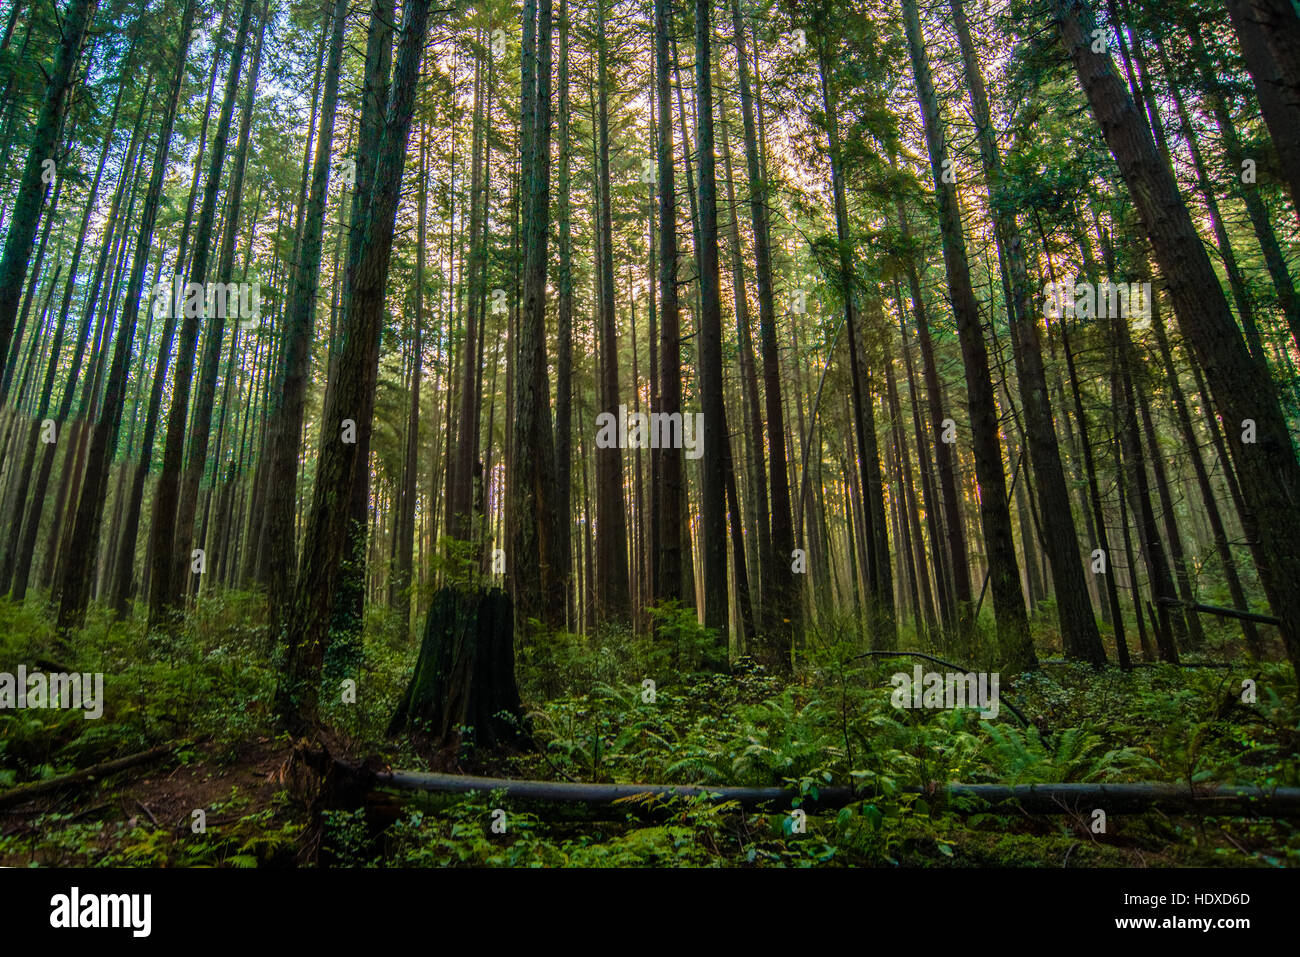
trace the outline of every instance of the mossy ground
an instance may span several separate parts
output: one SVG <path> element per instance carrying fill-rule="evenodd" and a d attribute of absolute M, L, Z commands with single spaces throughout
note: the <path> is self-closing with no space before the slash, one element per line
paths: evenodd
<path fill-rule="evenodd" d="M 1055 664 L 1002 683 L 1002 691 L 1033 723 L 1023 727 L 1004 706 L 997 721 L 982 721 L 975 711 L 901 711 L 891 706 L 889 676 L 913 662 L 862 658 L 863 642 L 852 621 L 829 621 L 809 632 L 800 669 L 782 680 L 741 659 L 729 675 L 697 671 L 708 644 L 688 613 L 661 612 L 657 639 L 610 629 L 593 638 L 552 634 L 521 643 L 517 671 L 537 750 L 487 755 L 472 748 L 472 728 L 455 763 L 469 773 L 561 780 L 785 785 L 810 795 L 823 786 L 855 783 L 864 798 L 842 811 L 808 814 L 806 833 L 794 833 L 792 817 L 690 799 L 592 816 L 580 807 L 510 805 L 492 794 L 394 799 L 363 810 L 325 812 L 321 830 L 290 797 L 284 775 L 292 743 L 274 730 L 270 709 L 276 670 L 256 596 L 232 593 L 203 600 L 174 637 L 148 636 L 139 621 L 112 623 L 98 612 L 67 646 L 57 644 L 46 610 L 0 601 L 0 672 L 23 665 L 105 673 L 104 718 L 87 722 L 80 712 L 27 710 L 0 715 L 0 789 L 65 773 L 169 741 L 189 741 L 171 758 L 0 811 L 0 865 L 287 866 L 306 859 L 328 866 L 902 866 L 906 867 L 1291 866 L 1300 863 L 1300 832 L 1287 820 L 1110 814 L 1105 833 L 1094 833 L 1088 809 L 1032 817 L 1013 810 L 961 813 L 902 790 L 954 781 L 1016 783 L 1158 781 L 1300 787 L 1300 712 L 1290 666 L 1240 661 L 1227 668 L 1146 667 L 1127 672 Z M 326 717 L 344 753 L 417 770 L 428 765 L 412 742 L 382 735 L 414 663 L 418 645 L 378 612 L 369 619 L 355 705 L 326 684 Z M 1225 661 L 1232 643 L 1226 634 L 1204 656 Z M 492 833 L 492 813 L 506 810 L 506 833 Z M 193 830 L 195 809 L 205 812 L 206 831 Z M 1255 682 L 1255 701 L 1242 701 L 1246 679 Z M 932 650 L 905 633 L 904 646 Z M 964 663 L 980 667 L 978 645 Z"/>

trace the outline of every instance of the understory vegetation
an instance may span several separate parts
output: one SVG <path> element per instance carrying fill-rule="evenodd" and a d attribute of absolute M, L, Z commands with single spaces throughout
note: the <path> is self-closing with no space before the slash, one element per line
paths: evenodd
<path fill-rule="evenodd" d="M 608 628 L 590 637 L 557 634 L 520 646 L 517 671 L 534 747 L 511 754 L 480 754 L 468 728 L 458 761 L 464 771 L 500 777 L 576 781 L 788 786 L 813 799 L 824 787 L 854 785 L 860 798 L 841 810 L 809 813 L 802 834 L 788 811 L 752 811 L 702 798 L 627 802 L 605 812 L 505 801 L 500 794 L 404 796 L 353 810 L 324 809 L 316 820 L 289 796 L 285 769 L 292 742 L 274 730 L 272 703 L 276 671 L 256 595 L 232 592 L 203 599 L 173 640 L 147 638 L 142 624 L 91 616 L 85 629 L 62 646 L 40 605 L 0 602 L 0 671 L 22 660 L 105 674 L 106 713 L 94 722 L 75 710 L 18 711 L 0 717 L 0 791 L 173 741 L 174 761 L 133 770 L 0 812 L 0 863 L 9 866 L 278 866 L 309 861 L 328 866 L 839 866 L 1172 866 L 1218 864 L 1283 867 L 1300 863 L 1300 833 L 1286 820 L 1144 814 L 1111 817 L 1105 833 L 1094 833 L 1086 807 L 1036 816 L 947 802 L 934 788 L 949 783 L 1129 782 L 1300 786 L 1300 723 L 1294 679 L 1286 665 L 1240 661 L 1225 668 L 1152 665 L 1125 671 L 1051 662 L 1003 686 L 999 718 L 985 722 L 974 709 L 904 711 L 891 706 L 890 675 L 913 666 L 907 658 L 864 657 L 863 639 L 850 619 L 827 619 L 807 633 L 803 665 L 785 681 L 744 657 L 726 675 L 691 670 L 701 643 L 693 614 L 662 608 L 660 639 Z M 375 756 L 391 767 L 422 770 L 428 762 L 409 738 L 387 739 L 384 730 L 409 679 L 416 651 L 377 615 L 369 630 L 353 705 L 327 685 L 322 694 L 325 716 L 351 757 Z M 1259 688 L 1256 702 L 1243 704 L 1241 688 L 1248 678 Z M 491 829 L 496 809 L 505 810 L 505 834 Z M 193 810 L 205 811 L 205 829 L 195 833 Z"/>

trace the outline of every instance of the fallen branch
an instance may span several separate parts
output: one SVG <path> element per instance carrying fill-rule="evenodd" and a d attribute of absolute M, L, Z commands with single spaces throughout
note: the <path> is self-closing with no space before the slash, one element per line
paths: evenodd
<path fill-rule="evenodd" d="M 1184 668 L 1201 668 L 1226 669 L 1239 666 L 1233 663 L 1217 662 L 1189 661 L 1181 661 L 1174 663 L 1169 662 L 1137 661 L 1130 664 L 1129 668 L 1154 668 L 1169 665 Z M 1039 659 L 1039 665 L 1070 665 L 1081 663 L 1061 658 Z M 1242 663 L 1241 667 L 1247 667 L 1249 663 Z"/>
<path fill-rule="evenodd" d="M 189 742 L 171 742 L 129 756 L 100 763 L 88 768 L 50 779 L 20 785 L 0 794 L 0 808 L 10 807 L 61 789 L 78 785 L 133 767 L 159 760 Z"/>
<path fill-rule="evenodd" d="M 1175 608 L 1180 607 L 1200 613 L 1205 613 L 1225 617 L 1280 626 L 1281 621 L 1274 616 L 1228 608 L 1197 603 L 1183 602 L 1177 599 L 1165 596 L 1159 596 L 1155 599 L 1157 604 Z"/>
<path fill-rule="evenodd" d="M 1300 788 L 1265 789 L 1252 786 L 1231 786 L 1199 788 L 1167 783 L 1101 784 L 1076 783 L 1023 785 L 953 784 L 936 789 L 902 788 L 904 794 L 919 794 L 950 802 L 949 809 L 961 813 L 973 813 L 1009 804 L 1028 814 L 1048 814 L 1100 808 L 1108 814 L 1140 813 L 1153 809 L 1300 818 Z M 404 791 L 437 793 L 502 792 L 511 800 L 582 804 L 603 807 L 648 796 L 663 798 L 702 796 L 715 801 L 735 801 L 746 808 L 769 804 L 788 809 L 799 796 L 798 790 L 776 787 L 743 787 L 648 784 L 599 784 L 521 780 L 394 770 L 375 774 L 374 784 Z M 833 810 L 870 797 L 851 788 L 841 786 L 820 788 L 816 800 L 804 796 L 800 806 L 816 810 Z M 952 799 L 965 799 L 952 806 Z"/>

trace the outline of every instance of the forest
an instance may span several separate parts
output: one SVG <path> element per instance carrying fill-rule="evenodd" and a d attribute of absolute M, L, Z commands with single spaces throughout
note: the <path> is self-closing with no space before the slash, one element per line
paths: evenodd
<path fill-rule="evenodd" d="M 1284 0 L 0 0 L 0 864 L 19 867 L 1296 867 L 1300 854 L 1300 7 Z"/>

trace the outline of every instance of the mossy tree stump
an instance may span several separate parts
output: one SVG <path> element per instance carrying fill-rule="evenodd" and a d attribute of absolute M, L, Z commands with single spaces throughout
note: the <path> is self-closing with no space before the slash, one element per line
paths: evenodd
<path fill-rule="evenodd" d="M 388 734 L 414 734 L 438 751 L 458 748 L 464 738 L 483 748 L 519 746 L 527 740 L 524 717 L 515 677 L 513 638 L 513 607 L 509 597 L 502 589 L 474 589 L 454 586 L 440 588 L 433 597 L 419 655 L 411 681 L 389 725 Z"/>

